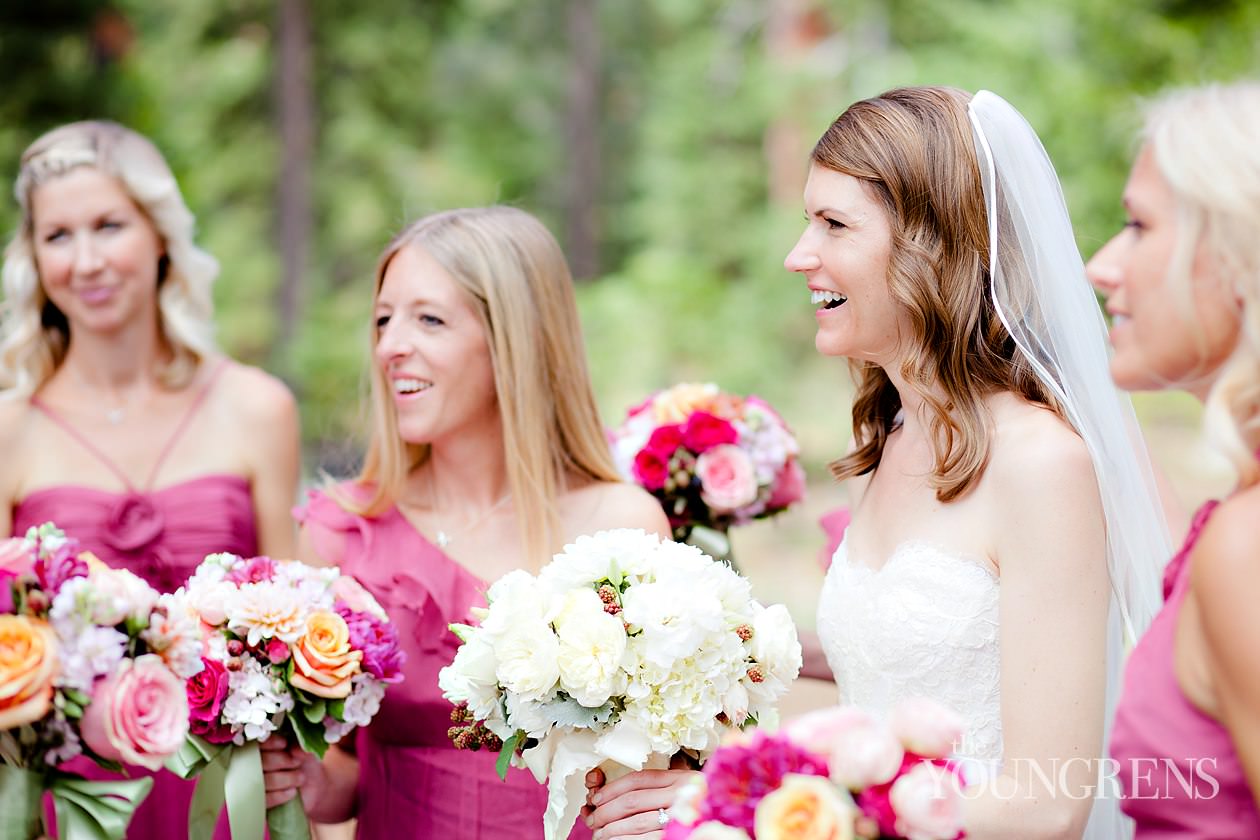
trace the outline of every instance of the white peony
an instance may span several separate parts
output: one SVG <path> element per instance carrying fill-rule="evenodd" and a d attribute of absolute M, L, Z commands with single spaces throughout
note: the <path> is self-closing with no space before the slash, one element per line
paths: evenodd
<path fill-rule="evenodd" d="M 755 702 L 764 703 L 771 702 L 785 692 L 789 684 L 796 679 L 802 666 L 802 651 L 794 623 L 786 608 L 781 603 L 768 607 L 754 606 L 753 634 L 750 643 L 750 652 L 759 669 L 761 680 L 748 679 L 745 684 Z"/>
<path fill-rule="evenodd" d="M 604 579 L 640 581 L 652 571 L 662 544 L 658 537 L 639 529 L 617 529 L 579 537 L 552 560 L 539 574 L 539 581 L 558 593 L 577 588 L 587 588 Z"/>
<path fill-rule="evenodd" d="M 641 631 L 636 641 L 643 659 L 665 667 L 696 652 L 706 638 L 725 628 L 725 619 L 721 604 L 712 593 L 685 587 L 674 582 L 643 583 L 630 588 L 622 596 L 623 618 L 633 631 Z"/>
<path fill-rule="evenodd" d="M 474 634 L 467 642 L 460 646 L 451 664 L 441 669 L 438 684 L 445 697 L 453 703 L 465 703 L 476 719 L 485 720 L 497 711 L 500 695 L 496 673 L 497 660 L 492 646 L 483 634 Z"/>

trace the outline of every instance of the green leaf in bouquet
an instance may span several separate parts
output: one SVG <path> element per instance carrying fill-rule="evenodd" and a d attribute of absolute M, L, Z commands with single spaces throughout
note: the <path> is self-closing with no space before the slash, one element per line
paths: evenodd
<path fill-rule="evenodd" d="M 308 722 L 321 724 L 326 715 L 326 703 L 322 698 L 303 707 L 302 711 L 304 716 Z"/>
<path fill-rule="evenodd" d="M 147 629 L 149 622 L 149 616 L 137 616 L 133 614 L 127 616 L 124 622 L 125 633 L 130 637 L 137 637 L 143 630 Z"/>
<path fill-rule="evenodd" d="M 561 692 L 554 700 L 545 704 L 541 711 L 558 726 L 572 726 L 580 728 L 592 728 L 597 724 L 606 723 L 616 710 L 611 700 L 599 707 L 593 708 L 584 706 L 575 699 Z"/>
<path fill-rule="evenodd" d="M 339 721 L 344 721 L 345 711 L 345 699 L 338 699 L 328 702 L 327 707 L 327 714 Z"/>
<path fill-rule="evenodd" d="M 451 623 L 447 626 L 462 643 L 466 643 L 470 639 L 472 632 L 477 628 L 461 623 Z"/>
<path fill-rule="evenodd" d="M 525 736 L 525 732 L 519 731 L 514 734 L 504 741 L 497 758 L 495 768 L 497 773 L 502 780 L 506 780 L 506 775 L 517 746 Z"/>
<path fill-rule="evenodd" d="M 305 751 L 316 755 L 322 759 L 328 747 L 321 716 L 320 722 L 313 722 L 307 719 L 306 714 L 289 714 L 287 718 L 299 746 Z"/>

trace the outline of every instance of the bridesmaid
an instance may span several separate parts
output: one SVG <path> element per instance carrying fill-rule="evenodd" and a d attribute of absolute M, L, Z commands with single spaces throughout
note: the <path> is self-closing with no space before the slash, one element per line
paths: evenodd
<path fill-rule="evenodd" d="M 377 718 L 357 739 L 357 754 L 334 747 L 322 763 L 273 741 L 264 755 L 269 806 L 287 800 L 299 786 L 309 815 L 317 822 L 338 822 L 356 815 L 359 838 L 447 838 L 453 840 L 541 837 L 547 791 L 526 771 L 512 770 L 505 784 L 494 773 L 494 753 L 456 751 L 448 740 L 451 706 L 438 691 L 438 671 L 453 659 L 458 643 L 447 624 L 467 620 L 491 582 L 517 568 L 535 571 L 576 536 L 608 528 L 640 528 L 666 536 L 670 531 L 658 503 L 642 490 L 618 480 L 589 381 L 569 270 L 555 240 L 533 216 L 511 207 L 453 210 L 420 219 L 394 238 L 378 262 L 374 292 L 372 440 L 359 478 L 312 494 L 301 520 L 299 557 L 313 564 L 337 564 L 372 590 L 399 628 L 407 657 L 404 683 L 388 691 Z"/>
<path fill-rule="evenodd" d="M 1111 743 L 1125 797 L 1122 808 L 1137 821 L 1137 839 L 1260 837 L 1260 611 L 1260 546 L 1256 539 L 1260 508 L 1260 252 L 1255 245 L 1260 229 L 1260 83 L 1202 88 L 1171 94 L 1150 109 L 1141 149 L 1124 192 L 1126 227 L 1092 258 L 1087 270 L 1114 317 L 1112 375 L 1126 390 L 1175 389 L 1188 391 L 1204 402 L 1208 433 L 1236 463 L 1239 486 L 1223 503 L 1209 502 L 1198 513 L 1182 548 L 1164 572 L 1165 606 L 1130 657 Z"/>
<path fill-rule="evenodd" d="M 208 552 L 292 555 L 295 539 L 288 510 L 296 493 L 299 459 L 296 404 L 284 385 L 259 370 L 230 361 L 216 350 L 212 335 L 210 286 L 218 270 L 215 260 L 192 243 L 193 220 L 166 161 L 149 139 L 110 122 L 79 122 L 56 128 L 35 141 L 23 154 L 15 190 L 22 214 L 20 228 L 6 249 L 3 267 L 4 317 L 0 330 L 0 490 L 0 537 L 24 533 L 28 527 L 52 519 L 108 564 L 133 571 L 163 592 L 177 589 Z M 129 838 L 165 838 L 185 820 L 193 786 L 163 772 L 131 823 Z M 82 759 L 75 770 L 103 773 Z"/>

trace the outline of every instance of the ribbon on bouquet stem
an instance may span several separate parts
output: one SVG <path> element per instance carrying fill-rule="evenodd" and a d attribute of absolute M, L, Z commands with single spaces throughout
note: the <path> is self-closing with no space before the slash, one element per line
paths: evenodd
<path fill-rule="evenodd" d="M 153 779 L 149 777 L 109 781 L 90 781 L 74 775 L 53 771 L 43 774 L 10 765 L 0 765 L 0 838 L 38 838 L 43 830 L 42 795 L 45 790 L 51 791 L 61 840 L 123 840 L 130 819 L 153 785 Z"/>
<path fill-rule="evenodd" d="M 309 826 L 299 794 L 287 803 L 266 810 L 260 750 L 257 742 L 248 742 L 242 745 L 214 745 L 196 736 L 190 736 L 179 753 L 167 763 L 167 768 L 183 778 L 198 777 L 189 815 L 188 840 L 212 840 L 219 815 L 226 803 L 232 840 L 263 840 L 265 824 L 272 840 L 310 840 Z"/>

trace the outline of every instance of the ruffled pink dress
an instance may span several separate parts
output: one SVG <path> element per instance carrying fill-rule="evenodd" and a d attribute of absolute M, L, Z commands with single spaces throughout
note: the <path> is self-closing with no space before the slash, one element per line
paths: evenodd
<path fill-rule="evenodd" d="M 376 719 L 358 735 L 356 745 L 360 768 L 357 802 L 357 837 L 373 840 L 492 840 L 541 838 L 547 792 L 526 770 L 511 769 L 505 782 L 495 774 L 495 753 L 455 750 L 448 736 L 452 706 L 438 688 L 438 672 L 454 658 L 459 642 L 447 625 L 452 622 L 470 622 L 472 607 L 485 606 L 484 593 L 489 586 L 424 538 L 395 507 L 374 518 L 349 513 L 324 492 L 311 491 L 308 504 L 295 512 L 319 556 L 338 560 L 341 571 L 355 576 L 379 601 L 397 627 L 406 657 L 403 682 L 389 688 Z M 581 822 L 569 836 L 574 840 L 591 836 Z M 340 485 L 339 493 L 356 493 L 352 485 Z"/>
<path fill-rule="evenodd" d="M 164 593 L 180 587 L 208 553 L 225 551 L 248 557 L 257 553 L 257 539 L 250 484 L 244 477 L 235 475 L 207 475 L 155 490 L 151 482 L 217 379 L 218 370 L 200 392 L 160 454 L 146 482 L 139 489 L 94 443 L 36 397 L 31 404 L 66 432 L 69 443 L 80 445 L 104 463 L 119 479 L 125 490 L 113 491 L 75 485 L 54 486 L 35 491 L 18 502 L 12 510 L 12 534 L 23 535 L 29 527 L 52 521 L 110 566 L 130 570 Z M 128 776 L 155 775 L 155 786 L 133 816 L 127 835 L 130 840 L 164 840 L 184 836 L 194 784 L 163 771 L 154 774 L 142 768 L 128 767 Z M 118 778 L 89 760 L 80 758 L 63 765 L 63 769 L 97 779 Z M 217 836 L 228 837 L 225 823 Z"/>
<path fill-rule="evenodd" d="M 1129 657 L 1110 744 L 1111 757 L 1117 762 L 1119 780 L 1125 794 L 1121 809 L 1136 821 L 1136 840 L 1223 840 L 1227 838 L 1260 838 L 1260 815 L 1242 766 L 1227 730 L 1217 721 L 1204 714 L 1184 696 L 1174 670 L 1173 648 L 1178 617 L 1189 585 L 1191 552 L 1217 503 L 1209 501 L 1196 516 L 1182 549 L 1169 563 L 1164 576 L 1165 605 Z"/>

